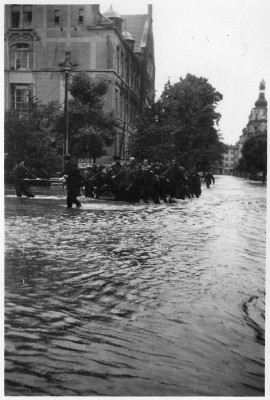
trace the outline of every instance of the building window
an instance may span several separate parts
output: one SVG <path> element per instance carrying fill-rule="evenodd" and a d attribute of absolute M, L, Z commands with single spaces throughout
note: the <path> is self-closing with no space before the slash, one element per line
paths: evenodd
<path fill-rule="evenodd" d="M 11 28 L 20 28 L 20 8 L 22 8 L 18 5 L 14 5 L 12 6 L 11 7 Z"/>
<path fill-rule="evenodd" d="M 136 93 L 139 93 L 139 77 L 138 73 L 136 73 L 135 78 L 135 89 Z"/>
<path fill-rule="evenodd" d="M 153 60 L 152 55 L 148 55 L 147 70 L 147 71 L 151 78 L 153 78 Z"/>
<path fill-rule="evenodd" d="M 120 69 L 120 50 L 118 46 L 117 45 L 116 54 L 116 72 L 119 73 Z"/>
<path fill-rule="evenodd" d="M 29 86 L 24 84 L 11 84 L 11 101 L 12 109 L 17 111 L 23 113 L 28 111 L 30 93 Z"/>
<path fill-rule="evenodd" d="M 59 9 L 55 9 L 54 12 L 54 23 L 55 25 L 59 25 L 60 23 L 60 11 Z"/>
<path fill-rule="evenodd" d="M 130 81 L 130 85 L 133 90 L 134 86 L 134 73 L 132 67 L 131 68 L 130 74 L 131 80 Z"/>
<path fill-rule="evenodd" d="M 120 117 L 123 118 L 124 114 L 123 105 L 123 93 L 120 92 L 120 111 L 119 109 L 120 113 Z"/>
<path fill-rule="evenodd" d="M 129 57 L 127 53 L 125 60 L 125 68 L 126 74 L 125 79 L 128 84 L 129 84 L 129 70 L 130 72 L 129 63 Z"/>
<path fill-rule="evenodd" d="M 33 12 L 32 5 L 14 5 L 12 6 L 11 7 L 11 28 L 15 28 L 28 29 L 32 27 L 32 18 Z"/>
<path fill-rule="evenodd" d="M 78 12 L 78 22 L 79 24 L 84 23 L 84 9 L 79 9 Z"/>
<path fill-rule="evenodd" d="M 25 70 L 29 70 L 33 69 L 33 51 L 32 46 L 26 43 L 19 43 L 12 45 L 10 48 L 10 69 L 20 71 Z"/>
<path fill-rule="evenodd" d="M 120 74 L 123 78 L 124 76 L 124 55 L 121 51 L 121 61 L 120 70 Z"/>
<path fill-rule="evenodd" d="M 119 99 L 119 94 L 118 89 L 115 89 L 115 114 L 118 115 L 119 111 L 118 105 Z"/>
<path fill-rule="evenodd" d="M 25 28 L 26 29 L 31 27 L 32 25 L 32 6 L 30 5 L 26 5 L 24 6 L 23 7 L 23 28 Z"/>

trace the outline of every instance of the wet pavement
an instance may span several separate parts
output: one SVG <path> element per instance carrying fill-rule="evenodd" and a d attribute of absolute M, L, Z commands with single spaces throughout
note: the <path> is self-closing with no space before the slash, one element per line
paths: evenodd
<path fill-rule="evenodd" d="M 6 190 L 5 203 L 5 394 L 27 396 L 152 396 L 264 396 L 265 273 L 266 189 L 261 183 L 228 176 L 218 176 L 215 185 L 208 189 L 203 186 L 202 196 L 198 199 L 179 200 L 176 204 L 132 204 L 82 199 L 82 208 L 65 209 L 65 193 L 58 188 L 33 188 L 37 197 L 17 199 L 12 188 Z"/>

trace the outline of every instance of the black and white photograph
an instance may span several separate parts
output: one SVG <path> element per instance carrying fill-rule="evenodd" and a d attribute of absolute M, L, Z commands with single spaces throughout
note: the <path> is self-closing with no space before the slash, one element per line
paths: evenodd
<path fill-rule="evenodd" d="M 235 398 L 266 397 L 270 394 L 266 332 L 268 294 L 267 286 L 268 236 L 267 110 L 270 82 L 270 0 L 103 0 L 99 3 L 76 1 L 33 1 L 29 4 L 24 1 L 1 3 L 3 30 L 2 42 L 3 82 L 2 88 L 3 236 L 3 353 L 1 397 L 226 397 Z"/>

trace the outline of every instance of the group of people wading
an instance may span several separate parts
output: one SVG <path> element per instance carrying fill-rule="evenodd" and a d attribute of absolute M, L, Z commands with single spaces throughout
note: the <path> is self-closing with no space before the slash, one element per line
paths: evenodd
<path fill-rule="evenodd" d="M 147 203 L 151 201 L 158 204 L 162 201 L 171 203 L 181 199 L 196 197 L 201 196 L 201 181 L 205 182 L 208 189 L 213 181 L 214 185 L 215 180 L 212 174 L 208 172 L 202 179 L 195 169 L 188 171 L 183 167 L 179 166 L 175 160 L 169 161 L 164 164 L 157 162 L 149 163 L 146 159 L 141 163 L 136 161 L 134 157 L 130 157 L 127 164 L 122 165 L 120 157 L 115 156 L 113 165 L 107 166 L 94 164 L 90 167 L 84 170 L 80 169 L 72 159 L 70 153 L 64 156 L 65 162 L 64 175 L 67 194 L 67 207 L 71 208 L 73 204 L 80 208 L 81 202 L 76 198 L 80 196 L 82 189 L 85 197 L 98 199 L 102 198 L 130 202 L 138 202 L 141 200 Z M 35 197 L 30 188 L 29 179 L 40 179 L 26 169 L 22 160 L 18 160 L 13 172 L 13 181 L 17 197 L 19 197 L 23 194 L 29 197 Z"/>
<path fill-rule="evenodd" d="M 163 202 L 175 202 L 179 199 L 198 197 L 201 195 L 201 176 L 194 170 L 187 171 L 182 167 L 177 164 L 176 160 L 163 164 L 159 162 L 149 163 L 146 159 L 142 163 L 136 162 L 135 157 L 130 157 L 127 164 L 122 165 L 120 157 L 114 157 L 114 163 L 109 166 L 98 165 L 94 164 L 82 172 L 72 160 L 70 155 L 66 154 L 64 158 L 66 161 L 64 174 L 65 174 L 67 193 L 67 207 L 72 207 L 73 202 L 78 208 L 82 205 L 77 198 L 81 193 L 81 187 L 84 187 L 84 193 L 85 197 L 101 199 L 104 193 L 111 194 L 114 200 L 130 202 L 138 202 L 142 200 L 147 204 L 150 200 L 159 205 L 161 199 Z"/>

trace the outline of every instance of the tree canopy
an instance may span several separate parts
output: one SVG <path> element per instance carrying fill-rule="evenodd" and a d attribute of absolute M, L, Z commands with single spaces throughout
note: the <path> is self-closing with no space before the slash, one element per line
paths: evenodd
<path fill-rule="evenodd" d="M 57 102 L 51 102 L 45 105 L 37 99 L 30 99 L 28 112 L 22 114 L 13 110 L 5 112 L 5 171 L 11 171 L 14 167 L 16 158 L 23 158 L 28 166 L 40 177 L 47 177 L 62 169 L 63 143 L 65 132 L 65 117 L 62 106 Z M 69 91 L 72 97 L 68 103 L 69 141 L 69 150 L 74 156 L 91 158 L 95 161 L 99 157 L 105 153 L 105 148 L 113 143 L 115 132 L 115 119 L 113 114 L 103 112 L 103 97 L 108 88 L 108 83 L 103 80 L 96 80 L 83 73 L 75 73 L 69 85 Z"/>
<path fill-rule="evenodd" d="M 61 158 L 59 155 L 59 147 L 62 148 L 62 140 L 60 143 L 56 140 L 57 134 L 55 127 L 56 122 L 61 114 L 60 105 L 56 102 L 52 102 L 46 105 L 41 104 L 36 100 L 31 100 L 29 107 L 29 112 L 24 114 L 17 113 L 16 111 L 7 111 L 5 114 L 5 166 L 8 172 L 13 170 L 15 159 L 20 158 L 24 159 L 27 165 L 39 176 L 45 178 L 50 176 L 61 164 Z"/>
<path fill-rule="evenodd" d="M 175 158 L 179 163 L 187 168 L 196 167 L 201 170 L 206 170 L 214 162 L 220 160 L 226 148 L 217 129 L 218 123 L 220 119 L 220 115 L 216 110 L 216 106 L 222 99 L 222 95 L 213 88 L 205 78 L 198 78 L 194 75 L 188 74 L 185 79 L 180 78 L 179 82 L 172 85 L 169 82 L 165 85 L 164 90 L 159 100 L 149 109 L 147 109 L 137 125 L 137 130 L 131 140 L 131 150 L 136 157 L 140 158 L 147 157 L 153 159 L 157 158 L 162 161 L 169 159 Z"/>
<path fill-rule="evenodd" d="M 242 157 L 244 168 L 246 171 L 252 174 L 255 174 L 262 171 L 263 176 L 263 180 L 265 179 L 267 172 L 267 134 L 262 133 L 258 135 L 248 138 L 244 143 L 242 150 Z"/>
<path fill-rule="evenodd" d="M 85 73 L 77 73 L 73 76 L 69 86 L 69 91 L 72 96 L 68 103 L 69 137 L 69 147 L 72 154 L 79 157 L 86 157 L 95 160 L 106 153 L 105 147 L 112 145 L 115 135 L 115 119 L 113 113 L 105 113 L 102 100 L 108 89 L 108 82 L 101 79 L 95 79 L 90 77 Z M 64 118 L 58 122 L 58 131 L 63 131 L 65 125 Z"/>

